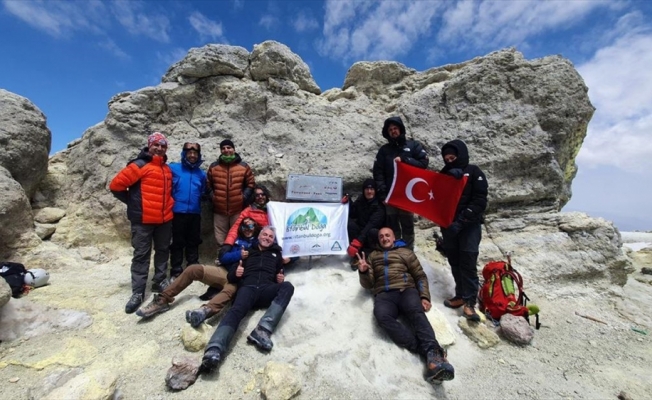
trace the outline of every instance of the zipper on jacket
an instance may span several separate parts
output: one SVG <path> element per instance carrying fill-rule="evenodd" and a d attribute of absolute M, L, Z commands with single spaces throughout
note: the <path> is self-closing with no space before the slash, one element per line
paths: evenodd
<path fill-rule="evenodd" d="M 384 251 L 384 275 L 385 287 L 385 291 L 389 291 L 390 284 L 389 281 L 389 272 L 388 251 Z"/>

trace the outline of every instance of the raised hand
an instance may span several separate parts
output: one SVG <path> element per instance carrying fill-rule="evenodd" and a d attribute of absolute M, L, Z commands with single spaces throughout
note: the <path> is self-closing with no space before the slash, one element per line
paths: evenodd
<path fill-rule="evenodd" d="M 276 276 L 276 280 L 280 285 L 280 283 L 284 282 L 284 271 L 282 268 Z"/>
<path fill-rule="evenodd" d="M 363 273 L 367 272 L 369 268 L 369 264 L 366 262 L 365 253 L 363 252 L 359 252 L 361 253 L 356 253 L 356 257 L 357 257 L 359 262 L 358 264 L 358 268 L 359 272 Z"/>
<path fill-rule="evenodd" d="M 248 250 L 247 251 L 243 245 L 241 248 L 241 259 L 243 260 L 247 258 L 249 253 Z"/>
<path fill-rule="evenodd" d="M 243 261 L 240 261 L 238 266 L 236 269 L 235 275 L 239 278 L 243 276 L 244 272 L 244 268 L 242 262 Z"/>

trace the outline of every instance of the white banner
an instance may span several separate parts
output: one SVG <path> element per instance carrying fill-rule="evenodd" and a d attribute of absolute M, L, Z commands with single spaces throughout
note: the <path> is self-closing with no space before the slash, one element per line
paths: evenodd
<path fill-rule="evenodd" d="M 267 205 L 268 214 L 270 222 L 276 229 L 277 242 L 282 248 L 284 257 L 306 256 L 313 255 L 344 255 L 349 244 L 347 231 L 348 213 L 348 204 L 326 203 L 287 203 L 270 201 Z"/>

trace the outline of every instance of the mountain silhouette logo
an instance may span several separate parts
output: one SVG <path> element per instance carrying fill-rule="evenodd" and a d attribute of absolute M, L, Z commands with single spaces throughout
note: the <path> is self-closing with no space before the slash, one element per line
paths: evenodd
<path fill-rule="evenodd" d="M 311 207 L 306 207 L 298 210 L 291 214 L 286 223 L 287 231 L 306 231 L 315 230 L 322 231 L 327 227 L 328 219 L 325 214 L 318 209 Z"/>

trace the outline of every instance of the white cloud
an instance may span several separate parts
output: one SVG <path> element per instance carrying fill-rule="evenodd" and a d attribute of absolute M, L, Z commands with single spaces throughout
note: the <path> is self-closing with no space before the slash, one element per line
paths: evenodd
<path fill-rule="evenodd" d="M 125 52 L 112 40 L 108 38 L 100 42 L 99 41 L 99 46 L 107 50 L 116 57 L 121 58 L 126 60 L 130 59 L 130 56 Z"/>
<path fill-rule="evenodd" d="M 268 30 L 269 30 L 275 27 L 279 22 L 278 18 L 272 15 L 268 14 L 260 18 L 259 25 L 264 27 Z"/>
<path fill-rule="evenodd" d="M 213 39 L 215 41 L 224 41 L 222 24 L 218 22 L 213 21 L 209 19 L 202 14 L 198 12 L 193 12 L 189 17 L 189 21 L 191 25 L 199 34 L 202 39 L 209 38 Z"/>
<path fill-rule="evenodd" d="M 294 28 L 297 32 L 305 32 L 314 30 L 319 28 L 319 23 L 316 19 L 306 12 L 302 11 L 294 18 L 292 24 Z"/>
<path fill-rule="evenodd" d="M 244 0 L 232 0 L 233 9 L 237 11 L 238 10 L 242 9 L 244 6 Z"/>
<path fill-rule="evenodd" d="M 588 133 L 578 157 L 578 163 L 588 166 L 610 165 L 632 171 L 652 169 L 652 70 L 650 66 L 652 62 L 652 32 L 642 32 L 641 26 L 634 26 L 631 33 L 625 34 L 608 46 L 601 49 L 585 64 L 577 66 L 589 89 L 589 97 L 597 109 L 588 129 Z"/>
<path fill-rule="evenodd" d="M 391 0 L 378 2 L 342 0 L 329 0 L 326 4 L 326 11 L 323 32 L 324 37 L 318 41 L 320 55 L 339 58 L 346 62 L 355 59 L 393 59 L 410 51 L 413 45 L 420 39 L 430 34 L 431 25 L 438 10 L 444 6 L 444 2 L 430 1 L 422 1 L 408 2 Z"/>
<path fill-rule="evenodd" d="M 161 42 L 169 42 L 169 36 L 168 32 L 170 28 L 170 21 L 165 15 L 159 14 L 148 14 L 143 11 L 144 3 L 134 1 L 122 0 L 117 0 L 111 3 L 115 17 L 124 28 L 130 33 L 136 35 L 143 35 Z"/>
<path fill-rule="evenodd" d="M 3 7 L 11 14 L 37 29 L 41 30 L 54 37 L 70 36 L 74 31 L 89 31 L 95 33 L 100 33 L 106 28 L 108 24 L 104 16 L 106 11 L 103 3 L 98 0 L 91 0 L 82 2 L 48 1 L 38 0 L 34 1 L 14 0 L 2 0 Z"/>
<path fill-rule="evenodd" d="M 449 6 L 442 16 L 441 28 L 438 34 L 439 44 L 450 45 L 468 49 L 493 49 L 497 47 L 514 46 L 522 46 L 529 38 L 553 29 L 561 30 L 582 22 L 590 13 L 599 8 L 621 8 L 621 3 L 603 0 L 597 1 L 570 1 L 566 2 L 556 1 L 523 0 L 519 1 L 499 1 L 485 0 L 483 1 L 460 1 Z"/>

